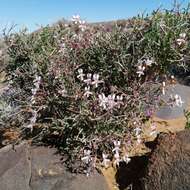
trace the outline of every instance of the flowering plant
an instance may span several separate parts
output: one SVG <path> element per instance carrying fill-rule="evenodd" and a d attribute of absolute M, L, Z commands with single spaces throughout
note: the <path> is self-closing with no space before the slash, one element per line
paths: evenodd
<path fill-rule="evenodd" d="M 12 109 L 6 120 L 1 120 L 5 127 L 16 127 L 20 129 L 20 139 L 31 138 L 34 143 L 50 143 L 56 146 L 59 150 L 64 152 L 66 165 L 73 171 L 80 172 L 85 171 L 87 175 L 99 163 L 107 168 L 112 160 L 117 166 L 121 161 L 130 162 L 130 156 L 127 148 L 123 149 L 129 141 L 133 143 L 134 139 L 137 145 L 143 143 L 142 134 L 145 121 L 151 117 L 158 105 L 160 92 L 165 93 L 165 82 L 172 74 L 178 74 L 179 68 L 188 69 L 189 65 L 189 24 L 186 20 L 190 19 L 189 14 L 183 12 L 178 15 L 172 12 L 158 12 L 147 18 L 136 17 L 127 21 L 119 22 L 115 24 L 107 25 L 88 24 L 77 15 L 72 18 L 71 22 L 60 22 L 52 27 L 48 26 L 43 28 L 36 32 L 29 34 L 25 31 L 7 36 L 5 39 L 8 46 L 9 61 L 5 68 L 7 82 L 9 86 L 7 93 L 11 94 L 7 99 Z M 179 96 L 174 96 L 174 102 L 180 106 L 183 102 Z M 156 127 L 152 126 L 150 135 L 156 135 Z"/>

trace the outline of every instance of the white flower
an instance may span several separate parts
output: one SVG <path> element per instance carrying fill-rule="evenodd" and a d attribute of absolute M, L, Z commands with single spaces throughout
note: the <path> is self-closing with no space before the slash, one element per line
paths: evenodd
<path fill-rule="evenodd" d="M 180 97 L 177 93 L 174 97 L 175 101 L 175 105 L 181 107 L 182 107 L 183 102 L 184 103 L 181 98 L 181 95 Z"/>
<path fill-rule="evenodd" d="M 187 40 L 183 39 L 180 38 L 176 40 L 177 44 L 180 46 L 186 43 L 186 41 Z"/>
<path fill-rule="evenodd" d="M 76 14 L 78 15 L 73 15 L 71 20 L 74 24 L 78 24 L 81 19 L 80 20 L 80 15 Z"/>
<path fill-rule="evenodd" d="M 109 109 L 113 109 L 117 103 L 115 101 L 115 94 L 111 94 L 113 95 L 108 95 L 108 100 L 107 98 L 108 102 L 108 107 Z"/>
<path fill-rule="evenodd" d="M 87 79 L 83 80 L 85 84 L 86 83 L 87 85 L 91 85 L 92 81 L 92 74 L 90 73 L 87 74 Z"/>
<path fill-rule="evenodd" d="M 86 27 L 86 23 L 83 19 L 82 21 L 79 15 L 73 15 L 71 21 L 75 24 L 77 25 L 78 23 L 78 27 L 82 30 L 80 31 L 84 31 L 85 30 L 87 26 Z"/>
<path fill-rule="evenodd" d="M 120 148 L 118 147 L 114 147 L 112 151 L 113 152 L 119 152 L 120 150 Z"/>
<path fill-rule="evenodd" d="M 131 160 L 131 159 L 127 153 L 123 156 L 123 161 L 126 162 L 127 165 Z"/>
<path fill-rule="evenodd" d="M 142 77 L 140 76 L 144 75 L 144 73 L 145 67 L 141 65 L 140 64 L 137 68 L 137 72 L 136 72 L 138 75 L 138 77 Z"/>
<path fill-rule="evenodd" d="M 90 86 L 86 86 L 88 87 L 85 87 L 85 91 L 84 96 L 86 96 L 87 98 L 94 93 L 90 92 Z"/>
<path fill-rule="evenodd" d="M 86 177 L 89 177 L 90 176 L 89 172 L 86 172 Z"/>
<path fill-rule="evenodd" d="M 187 38 L 186 37 L 186 33 L 182 33 L 178 35 L 180 36 L 179 37 L 183 39 Z"/>
<path fill-rule="evenodd" d="M 103 109 L 106 109 L 107 107 L 108 98 L 106 97 L 104 93 L 103 93 L 98 96 L 99 98 L 99 103 L 100 107 L 103 107 Z"/>
<path fill-rule="evenodd" d="M 116 152 L 114 155 L 115 160 L 114 163 L 114 164 L 119 165 L 120 161 L 121 161 L 120 158 L 119 152 Z"/>
<path fill-rule="evenodd" d="M 99 80 L 99 76 L 100 78 L 99 74 L 94 74 L 93 76 L 93 80 L 92 85 L 95 85 L 96 88 L 99 86 L 97 85 L 104 82 L 101 80 Z"/>
<path fill-rule="evenodd" d="M 39 91 L 41 80 L 41 76 L 36 75 L 34 81 L 33 79 L 34 87 L 31 91 L 32 91 L 31 104 L 30 102 L 31 105 L 35 103 L 36 101 L 35 102 L 35 97 L 37 93 L 38 89 Z"/>
<path fill-rule="evenodd" d="M 77 78 L 78 78 L 82 81 L 84 81 L 84 78 L 85 74 L 83 73 L 83 69 L 78 69 L 79 76 L 78 74 Z"/>
<path fill-rule="evenodd" d="M 85 31 L 86 27 L 87 29 L 86 22 L 84 20 L 80 20 L 79 23 L 79 29 L 80 27 L 81 31 Z"/>
<path fill-rule="evenodd" d="M 165 89 L 166 83 L 164 82 L 162 82 L 162 94 L 165 95 Z"/>
<path fill-rule="evenodd" d="M 84 153 L 84 157 L 81 158 L 82 161 L 87 164 L 91 162 L 92 158 L 91 157 L 91 151 L 90 150 L 86 150 L 85 148 Z"/>
<path fill-rule="evenodd" d="M 110 159 L 108 159 L 108 155 L 103 153 L 102 155 L 103 161 L 102 163 L 105 168 L 109 167 Z"/>
<path fill-rule="evenodd" d="M 179 37 L 176 41 L 179 46 L 180 46 L 186 43 L 185 37 L 186 39 L 186 33 L 182 33 L 178 35 L 180 36 Z"/>
<path fill-rule="evenodd" d="M 114 140 L 113 142 L 115 147 L 120 147 L 121 143 L 120 141 L 116 141 Z"/>
<path fill-rule="evenodd" d="M 180 97 L 177 93 L 174 97 L 173 94 L 170 95 L 171 99 L 171 100 L 174 104 L 172 105 L 182 107 L 183 102 L 184 103 L 181 98 L 181 95 Z"/>
<path fill-rule="evenodd" d="M 39 87 L 39 84 L 41 80 L 41 76 L 36 75 L 36 78 L 34 80 L 34 85 L 37 87 Z"/>
<path fill-rule="evenodd" d="M 114 150 L 113 148 L 112 152 L 119 153 L 120 149 L 121 142 L 119 141 L 113 141 L 114 145 Z"/>
<path fill-rule="evenodd" d="M 154 63 L 153 59 L 149 59 L 149 57 L 145 62 L 146 66 L 150 66 Z"/>
<path fill-rule="evenodd" d="M 135 136 L 137 136 L 141 133 L 142 129 L 140 127 L 136 127 L 134 130 L 135 132 Z"/>
<path fill-rule="evenodd" d="M 33 95 L 35 95 L 38 89 L 35 88 L 31 90 Z"/>
<path fill-rule="evenodd" d="M 115 96 L 116 98 L 115 94 L 108 95 L 108 96 L 107 98 L 103 92 L 102 94 L 101 94 L 97 97 L 99 97 L 99 103 L 102 108 L 103 106 L 103 109 L 113 109 L 117 104 L 116 100 L 115 102 Z"/>
<path fill-rule="evenodd" d="M 117 95 L 116 98 L 118 107 L 120 108 L 120 107 L 123 103 L 123 95 L 119 95 L 121 96 Z"/>
<path fill-rule="evenodd" d="M 121 96 L 117 95 L 116 98 L 118 102 L 123 100 L 123 95 L 119 95 Z"/>
<path fill-rule="evenodd" d="M 36 93 L 35 90 L 36 88 L 36 92 L 38 90 L 41 82 L 41 76 L 36 75 L 36 77 L 33 82 L 34 82 L 34 84 L 35 88 L 31 90 L 34 92 L 32 93 Z"/>
<path fill-rule="evenodd" d="M 81 20 L 80 19 L 79 24 L 83 25 L 87 23 L 85 22 L 87 21 Z"/>

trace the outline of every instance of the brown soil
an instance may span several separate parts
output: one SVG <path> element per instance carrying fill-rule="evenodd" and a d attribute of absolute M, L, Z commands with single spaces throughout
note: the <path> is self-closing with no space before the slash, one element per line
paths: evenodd
<path fill-rule="evenodd" d="M 13 142 L 17 141 L 20 135 L 20 132 L 16 129 L 3 129 L 5 130 L 0 130 L 0 148 L 6 145 L 11 143 L 12 142 Z"/>

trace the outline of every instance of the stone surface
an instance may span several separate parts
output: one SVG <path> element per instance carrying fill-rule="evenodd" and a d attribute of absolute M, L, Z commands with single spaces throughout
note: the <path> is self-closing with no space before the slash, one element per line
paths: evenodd
<path fill-rule="evenodd" d="M 190 130 L 188 129 L 175 134 L 163 134 L 158 137 L 156 147 L 153 152 L 149 160 L 148 165 L 145 171 L 145 176 L 142 180 L 142 190 L 150 190 L 154 189 L 159 190 L 189 190 L 190 188 L 190 134 Z"/>
<path fill-rule="evenodd" d="M 169 99 L 171 94 L 175 95 L 176 94 L 180 95 L 182 99 L 183 102 L 182 107 L 175 106 L 173 107 L 166 105 L 162 106 L 158 111 L 157 110 L 156 117 L 163 119 L 173 119 L 184 116 L 184 110 L 188 109 L 190 105 L 190 87 L 184 85 L 178 84 L 174 85 L 174 86 L 172 85 L 167 87 L 166 90 L 166 95 L 162 96 L 162 99 L 167 102 Z"/>
<path fill-rule="evenodd" d="M 60 159 L 61 157 L 57 154 L 55 149 L 44 147 L 32 147 L 25 143 L 15 147 L 14 151 L 11 146 L 7 146 L 1 149 L 0 150 L 0 190 L 62 190 L 108 190 L 108 187 L 102 175 L 98 173 L 96 173 L 89 177 L 82 175 L 75 175 L 70 173 L 65 169 L 61 163 Z"/>
<path fill-rule="evenodd" d="M 0 159 L 0 189 L 3 190 L 25 190 L 30 190 L 30 189 L 28 185 L 30 180 L 30 171 L 29 164 L 27 156 L 27 153 L 23 147 L 24 146 L 19 146 L 15 153 L 12 149 L 11 151 L 11 146 L 8 146 L 2 149 L 1 148 Z"/>

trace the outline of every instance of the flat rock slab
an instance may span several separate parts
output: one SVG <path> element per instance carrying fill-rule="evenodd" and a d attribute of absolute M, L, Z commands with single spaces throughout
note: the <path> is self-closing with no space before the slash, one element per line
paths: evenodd
<path fill-rule="evenodd" d="M 147 167 L 144 178 L 142 178 L 142 189 L 145 190 L 154 190 L 152 189 L 159 190 L 190 190 L 190 129 L 186 129 L 186 130 L 179 132 L 176 134 L 163 134 L 158 137 L 156 148 L 154 149 L 150 159 L 149 159 Z"/>
<path fill-rule="evenodd" d="M 165 95 L 161 97 L 164 101 L 168 102 L 169 99 L 171 94 L 174 95 L 179 94 L 177 95 L 181 96 L 183 102 L 184 102 L 181 107 L 177 106 L 171 107 L 173 106 L 166 105 L 162 106 L 158 111 L 157 110 L 156 117 L 167 120 L 172 119 L 174 119 L 185 116 L 184 115 L 184 110 L 186 110 L 189 108 L 190 104 L 190 87 L 184 85 L 178 84 L 174 85 L 174 86 L 172 85 L 167 87 L 166 89 L 166 93 Z"/>
<path fill-rule="evenodd" d="M 88 178 L 84 175 L 76 175 L 72 174 L 66 170 L 60 160 L 62 157 L 56 154 L 56 150 L 52 148 L 42 147 L 32 147 L 27 144 L 27 142 L 15 147 L 14 151 L 11 146 L 7 146 L 1 149 L 0 150 L 0 190 L 62 190 L 107 190 L 109 189 L 106 182 L 104 178 L 100 173 L 96 173 L 89 177 Z"/>

